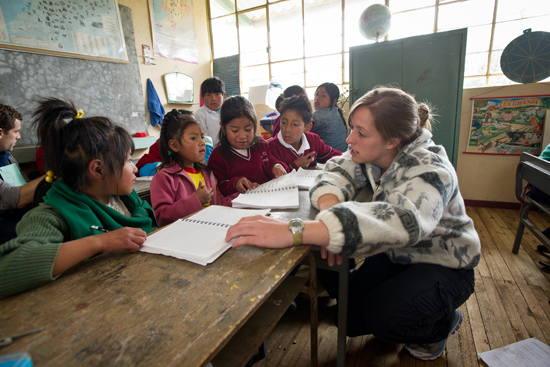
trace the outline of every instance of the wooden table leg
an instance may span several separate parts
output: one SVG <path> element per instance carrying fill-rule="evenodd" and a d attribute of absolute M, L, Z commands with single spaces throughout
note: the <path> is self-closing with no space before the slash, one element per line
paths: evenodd
<path fill-rule="evenodd" d="M 311 337 L 311 367 L 318 367 L 318 311 L 317 288 L 316 263 L 314 255 L 311 251 L 308 253 L 309 271 L 309 281 L 310 311 Z"/>

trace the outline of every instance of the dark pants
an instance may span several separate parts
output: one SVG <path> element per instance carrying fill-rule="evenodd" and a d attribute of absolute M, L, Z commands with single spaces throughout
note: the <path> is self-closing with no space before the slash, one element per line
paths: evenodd
<path fill-rule="evenodd" d="M 434 343 L 446 339 L 451 328 L 455 309 L 464 303 L 474 291 L 475 277 L 473 269 L 465 270 L 452 269 L 437 265 L 425 264 L 402 265 L 393 263 L 383 253 L 366 259 L 360 268 L 350 276 L 349 283 L 347 335 L 352 336 L 366 335 L 371 334 L 382 341 L 396 343 Z M 332 298 L 336 298 L 338 291 L 338 273 L 333 271 L 317 269 L 319 279 Z"/>

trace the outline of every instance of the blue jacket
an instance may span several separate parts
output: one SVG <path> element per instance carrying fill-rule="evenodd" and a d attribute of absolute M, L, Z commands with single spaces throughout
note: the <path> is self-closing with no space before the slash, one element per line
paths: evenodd
<path fill-rule="evenodd" d="M 316 133 L 324 142 L 327 145 L 342 152 L 346 151 L 348 147 L 346 142 L 347 132 L 342 119 L 336 106 L 331 109 L 329 108 L 323 108 L 315 111 L 312 117 L 315 122 L 311 132 Z"/>

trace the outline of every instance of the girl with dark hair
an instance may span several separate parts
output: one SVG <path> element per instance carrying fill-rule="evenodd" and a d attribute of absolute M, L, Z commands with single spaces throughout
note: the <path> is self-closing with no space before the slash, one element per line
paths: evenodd
<path fill-rule="evenodd" d="M 17 228 L 18 237 L 0 245 L 0 298 L 37 287 L 55 279 L 66 270 L 97 254 L 123 250 L 138 251 L 147 238 L 146 234 L 156 228 L 154 212 L 148 204 L 139 198 L 133 189 L 137 170 L 130 157 L 134 150 L 133 140 L 125 128 L 113 124 L 108 118 L 100 117 L 84 118 L 82 110 L 78 111 L 72 102 L 49 98 L 41 101 L 34 115 L 33 125 L 37 127 L 39 142 L 44 148 L 44 163 L 51 168 L 46 179 L 52 184 L 40 204 L 23 217 Z"/>
<path fill-rule="evenodd" d="M 231 206 L 231 200 L 235 197 L 225 197 L 219 193 L 215 176 L 204 164 L 206 146 L 200 126 L 192 114 L 184 114 L 174 109 L 164 116 L 159 140 L 162 162 L 158 167 L 158 172 L 154 177 L 151 183 L 151 200 L 159 225 L 164 226 L 210 205 L 220 205 Z"/>
<path fill-rule="evenodd" d="M 272 179 L 286 174 L 286 166 L 273 157 L 265 140 L 256 134 L 257 127 L 256 114 L 252 103 L 242 96 L 233 96 L 225 100 L 222 105 L 220 117 L 221 128 L 219 134 L 219 144 L 212 152 L 208 162 L 208 167 L 211 168 L 218 180 L 218 189 L 225 195 L 230 195 L 237 192 L 245 192 L 249 189 L 254 188 Z"/>
<path fill-rule="evenodd" d="M 348 152 L 327 162 L 324 171 L 310 190 L 311 204 L 321 211 L 313 221 L 291 220 L 293 234 L 288 222 L 257 216 L 244 219 L 228 230 L 226 241 L 237 238 L 233 246 L 250 244 L 271 248 L 292 246 L 295 241 L 320 246 L 322 258 L 328 258 L 329 265 L 342 261 L 340 256 L 365 257 L 364 264 L 349 276 L 347 336 L 373 335 L 381 341 L 403 344 L 414 357 L 424 360 L 436 359 L 443 354 L 447 338 L 458 330 L 463 319 L 458 309 L 474 291 L 475 281 L 474 269 L 480 261 L 480 241 L 471 219 L 467 216 L 456 173 L 443 148 L 431 140 L 429 107 L 424 104 L 418 104 L 412 96 L 396 88 L 376 88 L 361 97 L 351 108 L 349 121 L 352 130 L 347 140 L 350 146 Z M 318 278 L 332 297 L 338 296 L 338 272 L 318 270 Z M 368 186 L 373 190 L 372 202 L 351 202 L 357 191 Z"/>
<path fill-rule="evenodd" d="M 347 125 L 342 111 L 337 104 L 340 93 L 339 89 L 334 83 L 322 83 L 316 90 L 314 100 L 314 105 L 315 111 L 312 117 L 315 123 L 311 131 L 316 134 L 328 145 L 342 152 L 347 151 L 347 145 L 346 141 L 347 135 Z"/>

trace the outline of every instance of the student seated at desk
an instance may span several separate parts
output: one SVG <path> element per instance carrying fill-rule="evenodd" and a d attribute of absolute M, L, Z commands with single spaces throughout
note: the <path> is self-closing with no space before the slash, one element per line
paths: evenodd
<path fill-rule="evenodd" d="M 16 237 L 16 233 L 15 228 L 20 219 L 30 208 L 36 187 L 43 178 L 43 176 L 20 186 L 13 185 L 5 181 L 2 176 L 2 172 L 0 172 L 0 244 Z M 0 167 L 12 168 L 19 171 L 19 167 L 16 160 L 10 153 L 13 149 L 17 141 L 21 138 L 20 133 L 21 127 L 22 115 L 11 106 L 0 104 Z M 22 179 L 28 181 L 27 177 L 21 172 Z M 3 174 L 10 174 L 8 171 Z"/>
<path fill-rule="evenodd" d="M 281 109 L 281 115 L 280 130 L 276 137 L 269 141 L 269 147 L 273 155 L 293 169 L 301 168 L 305 169 L 311 166 L 315 166 L 315 162 L 324 163 L 334 156 L 341 156 L 341 152 L 327 145 L 320 139 L 318 135 L 309 132 L 312 126 L 311 122 L 312 110 L 309 100 L 305 97 L 300 95 L 284 99 Z"/>
<path fill-rule="evenodd" d="M 202 138 L 202 131 L 200 126 L 193 116 L 188 114 L 184 114 L 174 109 L 164 116 L 160 137 L 160 152 L 163 159 L 158 171 L 151 183 L 151 200 L 159 225 L 164 226 L 193 213 L 209 205 L 218 205 L 231 206 L 231 201 L 236 195 L 232 197 L 225 197 L 218 191 L 216 178 L 203 162 L 206 151 L 206 144 Z"/>
<path fill-rule="evenodd" d="M 146 234 L 157 227 L 153 209 L 132 190 L 138 170 L 129 158 L 134 150 L 133 140 L 125 128 L 114 124 L 109 119 L 102 117 L 83 118 L 83 111 L 77 111 L 73 103 L 51 98 L 42 100 L 34 115 L 39 139 L 43 147 L 45 163 L 52 171 L 48 172 L 48 180 L 54 182 L 43 198 L 44 202 L 26 214 L 17 227 L 18 237 L 0 245 L 0 298 L 40 286 L 55 279 L 66 270 L 97 254 L 123 250 L 137 251 L 147 238 Z"/>
<path fill-rule="evenodd" d="M 286 174 L 286 167 L 271 154 L 268 144 L 265 140 L 256 134 L 257 125 L 256 120 L 256 114 L 252 103 L 242 96 L 232 96 L 225 100 L 221 108 L 221 128 L 219 134 L 219 144 L 213 151 L 208 162 L 208 166 L 214 173 L 219 182 L 218 189 L 226 196 L 238 192 L 242 193 L 261 184 Z"/>
<path fill-rule="evenodd" d="M 352 131 L 347 140 L 350 148 L 344 155 L 331 159 L 310 191 L 311 204 L 320 210 L 316 220 L 304 222 L 293 218 L 289 223 L 263 216 L 246 217 L 227 231 L 226 242 L 236 238 L 233 247 L 250 244 L 265 247 L 286 247 L 302 243 L 320 246 L 321 256 L 327 258 L 330 266 L 334 264 L 334 255 L 367 257 L 362 266 L 349 277 L 347 336 L 373 335 L 380 340 L 392 343 L 403 343 L 412 356 L 424 360 L 432 360 L 442 355 L 448 337 L 459 329 L 463 318 L 458 309 L 474 291 L 475 281 L 474 267 L 478 265 L 481 254 L 480 241 L 471 219 L 467 216 L 456 173 L 443 148 L 431 140 L 429 108 L 424 104 L 418 104 L 411 95 L 394 88 L 375 88 L 356 101 L 350 110 L 349 121 Z M 319 272 L 318 276 L 331 297 L 338 296 L 338 272 Z M 350 202 L 357 190 L 369 186 L 374 190 L 372 202 Z"/>

